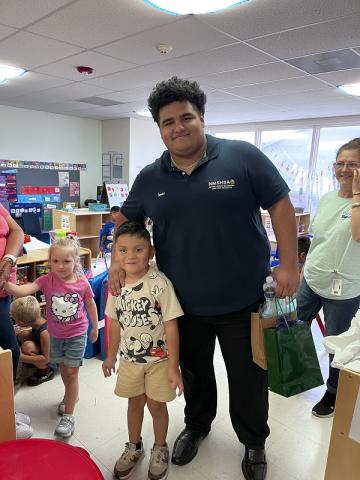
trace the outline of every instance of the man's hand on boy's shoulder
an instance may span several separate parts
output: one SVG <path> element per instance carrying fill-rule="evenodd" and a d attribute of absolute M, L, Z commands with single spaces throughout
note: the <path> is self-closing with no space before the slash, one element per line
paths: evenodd
<path fill-rule="evenodd" d="M 120 295 L 122 287 L 125 283 L 125 273 L 123 269 L 114 262 L 113 261 L 110 267 L 108 281 L 110 293 L 114 296 L 116 296 Z"/>

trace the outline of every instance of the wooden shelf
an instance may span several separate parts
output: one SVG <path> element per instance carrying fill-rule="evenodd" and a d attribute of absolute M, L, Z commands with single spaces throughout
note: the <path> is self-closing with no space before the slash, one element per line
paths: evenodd
<path fill-rule="evenodd" d="M 110 215 L 109 211 L 90 211 L 86 208 L 82 208 L 71 211 L 63 210 L 53 210 L 53 229 L 63 229 L 77 233 L 80 243 L 82 247 L 90 249 L 93 257 L 97 257 L 99 250 L 99 233 L 104 223 L 110 220 Z"/>
<path fill-rule="evenodd" d="M 310 213 L 306 212 L 301 213 L 295 213 L 296 224 L 297 226 L 298 236 L 306 235 L 308 233 L 310 224 Z M 274 232 L 272 226 L 270 214 L 266 212 L 261 213 L 262 218 L 262 222 L 270 241 L 276 241 L 275 239 Z"/>

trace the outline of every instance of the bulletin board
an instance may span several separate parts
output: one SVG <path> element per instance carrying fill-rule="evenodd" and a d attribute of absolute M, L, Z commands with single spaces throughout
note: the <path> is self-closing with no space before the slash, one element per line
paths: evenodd
<path fill-rule="evenodd" d="M 59 186 L 59 178 L 61 178 L 63 172 L 69 173 L 69 186 L 60 186 L 61 202 L 78 202 L 80 205 L 80 171 L 76 170 L 69 170 L 71 171 L 63 170 L 37 169 L 17 168 L 16 171 L 17 193 L 21 195 L 21 187 L 26 186 Z M 13 171 L 14 169 L 0 167 L 0 172 Z M 78 188 L 74 188 L 74 184 L 78 184 Z"/>

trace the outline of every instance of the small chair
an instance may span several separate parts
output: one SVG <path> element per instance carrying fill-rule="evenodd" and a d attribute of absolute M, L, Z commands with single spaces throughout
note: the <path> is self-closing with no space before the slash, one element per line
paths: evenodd
<path fill-rule="evenodd" d="M 49 237 L 48 233 L 44 233 L 41 229 L 40 220 L 39 216 L 35 213 L 31 212 L 24 212 L 22 215 L 24 230 L 24 232 L 34 237 L 43 242 L 49 243 Z"/>

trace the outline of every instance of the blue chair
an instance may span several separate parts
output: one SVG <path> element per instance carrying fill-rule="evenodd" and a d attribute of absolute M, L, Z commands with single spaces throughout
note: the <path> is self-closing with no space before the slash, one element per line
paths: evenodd
<path fill-rule="evenodd" d="M 48 232 L 42 232 L 40 222 L 40 217 L 36 213 L 32 212 L 23 212 L 22 214 L 24 233 L 31 235 L 39 240 L 44 242 L 49 243 L 49 236 Z"/>

